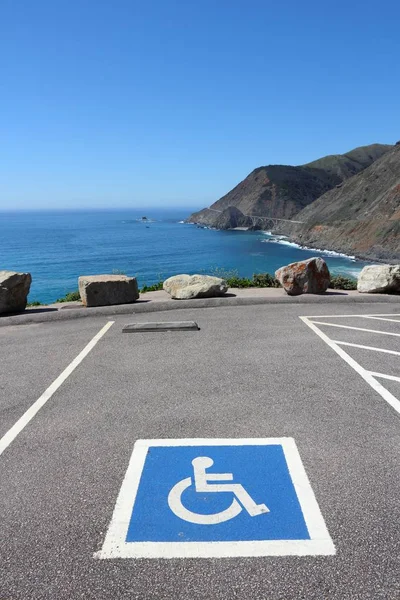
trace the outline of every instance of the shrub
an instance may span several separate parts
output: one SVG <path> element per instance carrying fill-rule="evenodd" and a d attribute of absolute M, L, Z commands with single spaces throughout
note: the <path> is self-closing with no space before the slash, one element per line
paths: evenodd
<path fill-rule="evenodd" d="M 225 278 L 229 286 L 233 288 L 250 288 L 254 287 L 263 288 L 275 288 L 280 287 L 279 281 L 273 276 L 268 273 L 260 273 L 258 274 L 253 274 L 253 278 L 241 278 L 238 276 L 236 276 Z"/>
<path fill-rule="evenodd" d="M 331 278 L 329 288 L 333 289 L 350 290 L 357 290 L 357 280 L 351 277 L 340 275 L 332 275 Z"/>
<path fill-rule="evenodd" d="M 282 287 L 280 283 L 275 277 L 268 273 L 261 273 L 259 274 L 254 274 L 253 277 L 253 286 L 256 287 L 271 287 L 275 288 Z"/>
<path fill-rule="evenodd" d="M 78 290 L 67 293 L 64 297 L 63 297 L 56 300 L 57 303 L 80 301 L 81 301 L 81 299 L 80 294 Z"/>
<path fill-rule="evenodd" d="M 27 307 L 31 307 L 42 306 L 42 303 L 38 301 L 27 302 Z"/>
<path fill-rule="evenodd" d="M 241 278 L 237 276 L 233 277 L 224 278 L 230 288 L 246 288 L 253 287 L 253 283 L 251 279 L 247 278 Z"/>
<path fill-rule="evenodd" d="M 139 289 L 140 293 L 144 293 L 154 291 L 162 290 L 163 288 L 163 281 L 160 281 L 152 285 L 148 286 L 145 284 L 140 290 Z"/>

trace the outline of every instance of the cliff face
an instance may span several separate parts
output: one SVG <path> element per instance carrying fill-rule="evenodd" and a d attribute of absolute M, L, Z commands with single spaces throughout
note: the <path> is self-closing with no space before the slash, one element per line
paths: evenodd
<path fill-rule="evenodd" d="M 393 147 L 392 146 L 375 144 L 374 145 L 358 148 L 344 155 L 328 156 L 303 166 L 297 166 L 273 165 L 257 168 L 231 191 L 209 207 L 191 215 L 187 221 L 222 228 L 228 228 L 238 226 L 226 218 L 218 223 L 218 218 L 225 209 L 235 206 L 244 216 L 252 215 L 267 218 L 291 219 L 306 207 L 326 192 L 342 182 L 349 177 L 363 170 Z M 256 225 L 270 227 L 270 223 L 261 219 Z M 235 214 L 234 222 L 238 221 L 238 213 Z"/>
<path fill-rule="evenodd" d="M 308 246 L 331 249 L 371 259 L 392 260 L 400 260 L 400 145 L 396 145 L 367 168 L 323 195 L 297 215 L 295 220 L 304 221 L 302 225 L 285 224 L 279 225 L 280 232 L 288 235 L 295 241 Z"/>

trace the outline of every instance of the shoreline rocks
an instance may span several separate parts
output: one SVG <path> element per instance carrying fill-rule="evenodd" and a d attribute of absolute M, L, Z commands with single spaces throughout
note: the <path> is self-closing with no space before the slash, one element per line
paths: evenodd
<path fill-rule="evenodd" d="M 80 276 L 78 280 L 80 296 L 83 304 L 87 307 L 103 306 L 134 303 L 139 297 L 139 293 L 136 278 L 123 275 L 117 275 L 101 274 L 103 275 Z"/>
<path fill-rule="evenodd" d="M 32 279 L 30 273 L 21 273 L 12 271 L 2 270 L 0 272 L 0 314 L 24 311 L 27 304 L 27 296 L 28 296 Z"/>
<path fill-rule="evenodd" d="M 163 289 L 174 299 L 185 299 L 206 298 L 222 296 L 227 292 L 228 288 L 226 281 L 220 278 L 206 275 L 191 275 L 183 274 L 168 278 L 163 284 Z"/>
<path fill-rule="evenodd" d="M 288 295 L 294 296 L 304 294 L 320 294 L 326 292 L 330 283 L 330 273 L 325 261 L 319 257 L 293 263 L 282 267 L 275 272 L 275 276 L 281 284 Z"/>

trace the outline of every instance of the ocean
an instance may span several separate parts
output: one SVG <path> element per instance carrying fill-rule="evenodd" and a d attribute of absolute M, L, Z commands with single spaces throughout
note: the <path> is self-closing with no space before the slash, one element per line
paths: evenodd
<path fill-rule="evenodd" d="M 139 285 L 149 285 L 173 275 L 181 273 L 209 273 L 236 270 L 240 276 L 251 276 L 255 273 L 268 272 L 272 274 L 280 266 L 314 256 L 322 256 L 326 261 L 332 273 L 356 276 L 366 263 L 335 253 L 304 249 L 283 239 L 274 239 L 265 232 L 223 231 L 199 228 L 182 222 L 194 209 L 152 209 L 128 210 L 6 212 L 0 213 L 0 269 L 31 272 L 33 278 L 29 301 L 51 302 L 78 288 L 78 275 L 85 275 L 118 272 L 137 277 Z M 140 222 L 143 215 L 149 219 L 149 223 Z"/>

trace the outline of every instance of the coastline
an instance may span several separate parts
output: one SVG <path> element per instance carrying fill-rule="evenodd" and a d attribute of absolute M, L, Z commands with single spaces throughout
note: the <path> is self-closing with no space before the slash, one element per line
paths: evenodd
<path fill-rule="evenodd" d="M 375 255 L 371 256 L 371 255 L 367 253 L 365 254 L 356 252 L 352 255 L 347 254 L 339 250 L 329 249 L 323 249 L 318 248 L 310 242 L 306 245 L 301 244 L 293 237 L 289 235 L 284 236 L 291 245 L 300 249 L 305 250 L 311 250 L 317 252 L 325 253 L 332 256 L 342 257 L 350 259 L 350 260 L 367 262 L 371 264 L 377 263 L 378 264 L 391 264 L 398 263 L 400 259 L 394 258 L 395 259 L 385 258 L 380 258 Z M 280 234 L 276 234 L 277 236 Z"/>
<path fill-rule="evenodd" d="M 268 230 L 259 229 L 254 231 L 252 227 L 235 227 L 225 229 L 226 231 L 259 232 L 271 236 L 271 240 L 264 240 L 267 242 L 290 246 L 298 250 L 313 251 L 330 256 L 335 257 L 348 259 L 355 262 L 360 261 L 372 264 L 391 264 L 398 263 L 400 259 L 396 258 L 382 258 L 374 254 L 356 252 L 349 254 L 339 249 L 334 249 L 329 247 L 324 249 L 318 247 L 311 242 L 303 245 L 299 241 L 295 236 L 278 233 Z M 212 230 L 224 230 L 197 222 L 190 222 L 187 220 L 180 222 L 186 224 L 195 225 L 201 228 Z"/>

